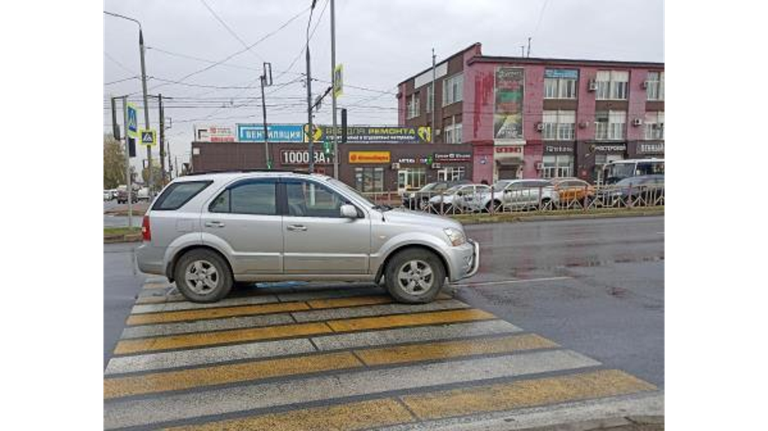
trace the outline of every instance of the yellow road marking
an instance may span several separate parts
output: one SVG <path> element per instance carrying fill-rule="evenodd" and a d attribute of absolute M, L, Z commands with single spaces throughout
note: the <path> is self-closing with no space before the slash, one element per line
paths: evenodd
<path fill-rule="evenodd" d="M 331 333 L 330 329 L 323 323 L 305 323 L 299 324 L 281 325 L 214 332 L 189 334 L 130 340 L 120 340 L 115 349 L 114 354 L 123 354 L 181 348 L 242 342 L 301 336 Z"/>
<path fill-rule="evenodd" d="M 275 359 L 245 363 L 216 366 L 186 370 L 153 373 L 147 375 L 112 378 L 105 378 L 104 383 L 104 398 L 108 399 L 133 395 L 179 390 L 212 385 L 262 379 L 271 377 L 284 376 L 324 371 L 356 368 L 364 365 L 350 352 L 335 353 Z"/>
<path fill-rule="evenodd" d="M 656 387 L 619 370 L 603 370 L 572 375 L 528 380 L 422 394 L 401 396 L 402 401 L 421 419 L 436 419 L 484 412 L 508 410 L 541 405 L 620 395 L 657 389 Z"/>
<path fill-rule="evenodd" d="M 343 298 L 331 299 L 326 299 L 312 300 L 308 301 L 309 306 L 314 309 L 319 309 L 334 308 L 355 306 L 364 305 L 371 305 L 392 303 L 393 301 L 390 297 L 381 295 L 379 296 L 367 296 Z"/>
<path fill-rule="evenodd" d="M 282 413 L 274 413 L 251 417 L 179 427 L 171 430 L 205 431 L 210 430 L 262 430 L 285 431 L 332 430 L 341 431 L 351 431 L 376 428 L 409 422 L 413 420 L 412 415 L 399 403 L 395 399 L 388 398 L 331 406 L 296 410 Z"/>
<path fill-rule="evenodd" d="M 497 317 L 492 314 L 478 309 L 464 309 L 462 310 L 454 310 L 424 313 L 399 315 L 371 317 L 349 319 L 328 321 L 328 325 L 335 331 L 342 332 L 357 331 L 370 329 L 387 328 L 416 325 L 420 325 L 442 323 L 450 323 L 462 321 L 472 321 L 493 319 Z"/>
<path fill-rule="evenodd" d="M 307 304 L 303 302 L 289 302 L 285 303 L 274 303 L 243 306 L 198 309 L 168 312 L 162 312 L 142 314 L 135 314 L 128 317 L 127 325 L 137 325 L 174 322 L 192 320 L 204 320 L 239 316 L 308 310 L 309 308 Z"/>
<path fill-rule="evenodd" d="M 471 355 L 501 353 L 542 348 L 558 347 L 556 343 L 534 334 L 526 334 L 495 338 L 453 341 L 390 347 L 355 351 L 359 358 L 367 365 L 371 366 L 376 365 L 423 361 L 436 359 L 469 356 Z"/>
<path fill-rule="evenodd" d="M 348 332 L 399 327 L 406 326 L 486 320 L 496 318 L 493 314 L 475 309 L 456 310 L 363 318 L 344 319 L 325 322 L 320 322 L 272 326 L 186 334 L 139 339 L 120 340 L 115 349 L 114 354 L 124 354 L 181 348 L 243 342 L 301 336 L 324 334 L 334 332 Z"/>

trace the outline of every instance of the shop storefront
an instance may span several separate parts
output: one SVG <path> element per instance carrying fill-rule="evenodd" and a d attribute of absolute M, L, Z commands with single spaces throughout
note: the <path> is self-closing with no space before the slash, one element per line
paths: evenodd
<path fill-rule="evenodd" d="M 543 153 L 539 173 L 539 178 L 552 178 L 571 177 L 575 176 L 575 142 L 562 142 L 545 142 L 543 145 Z"/>
<path fill-rule="evenodd" d="M 663 141 L 637 141 L 630 143 L 630 158 L 664 158 L 665 145 Z"/>
<path fill-rule="evenodd" d="M 603 181 L 602 174 L 603 168 L 607 163 L 628 158 L 627 152 L 628 148 L 627 143 L 623 142 L 615 142 L 609 143 L 593 141 L 587 141 L 578 143 L 578 177 L 590 182 L 600 185 Z"/>
<path fill-rule="evenodd" d="M 428 183 L 440 180 L 471 179 L 473 158 L 470 144 L 346 144 L 339 147 L 342 159 L 347 162 L 342 164 L 339 178 L 359 190 L 370 192 L 401 192 L 419 189 Z"/>
<path fill-rule="evenodd" d="M 494 182 L 503 179 L 515 179 L 522 178 L 524 162 L 524 145 L 519 144 L 515 145 L 494 145 Z"/>

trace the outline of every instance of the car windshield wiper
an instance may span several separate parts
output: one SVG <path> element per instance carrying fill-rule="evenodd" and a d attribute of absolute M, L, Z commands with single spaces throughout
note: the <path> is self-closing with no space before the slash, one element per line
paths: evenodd
<path fill-rule="evenodd" d="M 372 210 L 373 209 L 379 210 L 383 212 L 388 211 L 393 209 L 391 206 L 387 205 L 379 204 L 375 204 L 377 205 L 372 206 Z"/>

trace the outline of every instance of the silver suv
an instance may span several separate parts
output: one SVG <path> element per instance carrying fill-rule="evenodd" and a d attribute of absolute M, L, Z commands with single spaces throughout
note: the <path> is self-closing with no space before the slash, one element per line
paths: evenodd
<path fill-rule="evenodd" d="M 256 171 L 183 176 L 170 183 L 154 201 L 143 220 L 143 242 L 137 251 L 139 269 L 146 273 L 164 275 L 176 284 L 180 292 L 193 302 L 215 302 L 226 296 L 235 282 L 280 281 L 355 281 L 384 282 L 389 293 L 398 301 L 409 303 L 429 302 L 438 294 L 445 280 L 455 281 L 475 275 L 479 266 L 479 245 L 466 237 L 460 222 L 443 217 L 373 204 L 346 184 L 327 176 L 294 172 Z"/>

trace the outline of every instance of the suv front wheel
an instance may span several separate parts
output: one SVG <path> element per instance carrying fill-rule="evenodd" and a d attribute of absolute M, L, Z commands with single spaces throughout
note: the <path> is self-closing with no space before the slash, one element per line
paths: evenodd
<path fill-rule="evenodd" d="M 431 302 L 442 288 L 446 276 L 442 261 L 433 253 L 423 249 L 408 249 L 397 253 L 388 263 L 385 269 L 385 283 L 388 291 L 397 301 L 405 303 L 424 303 Z"/>
<path fill-rule="evenodd" d="M 193 302 L 204 303 L 217 302 L 226 296 L 233 287 L 233 278 L 229 267 L 222 257 L 212 251 L 203 249 L 195 249 L 184 254 L 177 263 L 175 269 L 175 279 L 177 287 L 184 297 Z"/>

